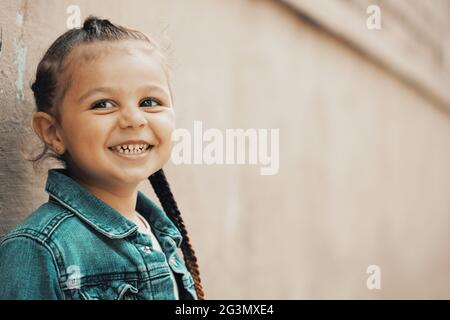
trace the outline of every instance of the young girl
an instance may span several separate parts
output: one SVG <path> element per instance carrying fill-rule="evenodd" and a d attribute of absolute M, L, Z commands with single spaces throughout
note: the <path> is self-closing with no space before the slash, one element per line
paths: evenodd
<path fill-rule="evenodd" d="M 45 144 L 45 148 L 36 160 L 41 160 L 50 148 L 66 168 L 49 170 L 46 188 L 50 200 L 34 212 L 20 225 L 2 239 L 0 247 L 0 299 L 204 299 L 196 257 L 190 244 L 186 229 L 162 169 L 169 158 L 172 145 L 171 134 L 174 128 L 174 116 L 171 93 L 164 56 L 157 45 L 140 32 L 115 25 L 109 21 L 90 16 L 81 28 L 67 31 L 54 42 L 38 65 L 36 79 L 32 86 L 37 107 L 32 123 L 34 131 Z M 164 211 L 137 189 L 138 184 L 148 177 Z M 181 247 L 184 262 L 175 251 Z"/>

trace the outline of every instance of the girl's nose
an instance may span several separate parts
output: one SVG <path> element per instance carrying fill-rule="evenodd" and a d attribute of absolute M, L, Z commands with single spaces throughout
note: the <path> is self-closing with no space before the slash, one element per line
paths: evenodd
<path fill-rule="evenodd" d="M 147 123 L 147 119 L 146 119 L 142 110 L 140 110 L 138 106 L 129 106 L 131 107 L 127 107 L 123 108 L 120 117 L 119 122 L 119 126 L 122 128 L 133 127 L 137 128 L 143 126 Z"/>

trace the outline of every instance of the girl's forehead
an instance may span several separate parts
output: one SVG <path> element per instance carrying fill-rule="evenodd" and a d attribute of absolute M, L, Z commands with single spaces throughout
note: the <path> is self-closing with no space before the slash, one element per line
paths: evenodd
<path fill-rule="evenodd" d="M 92 43 L 79 45 L 71 51 L 64 61 L 61 70 L 61 79 L 65 82 L 71 82 L 75 80 L 80 80 L 79 78 L 91 73 L 96 69 L 100 68 L 103 70 L 113 69 L 117 67 L 117 58 L 129 60 L 138 58 L 144 63 L 151 63 L 151 65 L 158 66 L 154 71 L 160 70 L 164 77 L 162 78 L 167 78 L 167 71 L 162 60 L 158 59 L 159 55 L 155 54 L 155 49 L 152 44 L 141 40 L 122 40 L 120 41 L 99 41 Z"/>
<path fill-rule="evenodd" d="M 168 87 L 168 76 L 162 61 L 159 61 L 153 53 L 154 49 L 151 44 L 143 41 L 133 40 L 135 41 L 124 41 L 106 42 L 106 41 L 80 45 L 69 54 L 67 63 L 63 68 L 62 76 L 63 78 L 61 83 L 67 83 L 68 85 L 61 94 L 62 98 L 67 94 L 72 98 L 80 92 L 94 86 L 104 85 L 106 83 L 113 84 L 124 80 L 125 73 L 130 86 L 137 83 L 148 81 L 156 83 L 164 87 Z M 131 82 L 130 75 L 135 82 Z"/>

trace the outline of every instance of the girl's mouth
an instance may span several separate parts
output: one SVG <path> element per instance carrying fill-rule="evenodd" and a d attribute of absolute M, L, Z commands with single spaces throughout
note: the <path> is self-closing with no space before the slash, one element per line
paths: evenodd
<path fill-rule="evenodd" d="M 153 145 L 145 144 L 132 144 L 128 145 L 124 144 L 126 145 L 121 145 L 107 148 L 110 150 L 114 153 L 122 157 L 130 159 L 131 158 L 142 158 L 146 156 L 151 150 L 153 147 Z"/>

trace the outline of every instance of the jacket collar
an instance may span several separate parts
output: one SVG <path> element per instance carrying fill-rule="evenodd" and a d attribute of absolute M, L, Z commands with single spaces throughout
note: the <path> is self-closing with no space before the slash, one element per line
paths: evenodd
<path fill-rule="evenodd" d="M 98 231 L 112 239 L 119 238 L 123 238 L 137 231 L 138 227 L 113 208 L 95 196 L 76 181 L 67 175 L 66 169 L 52 169 L 48 171 L 48 176 L 45 191 L 61 205 L 65 207 Z M 138 190 L 136 210 L 147 219 L 156 232 L 171 237 L 179 247 L 181 243 L 182 237 L 180 233 L 173 223 L 167 216 L 164 211 L 146 196 Z"/>

